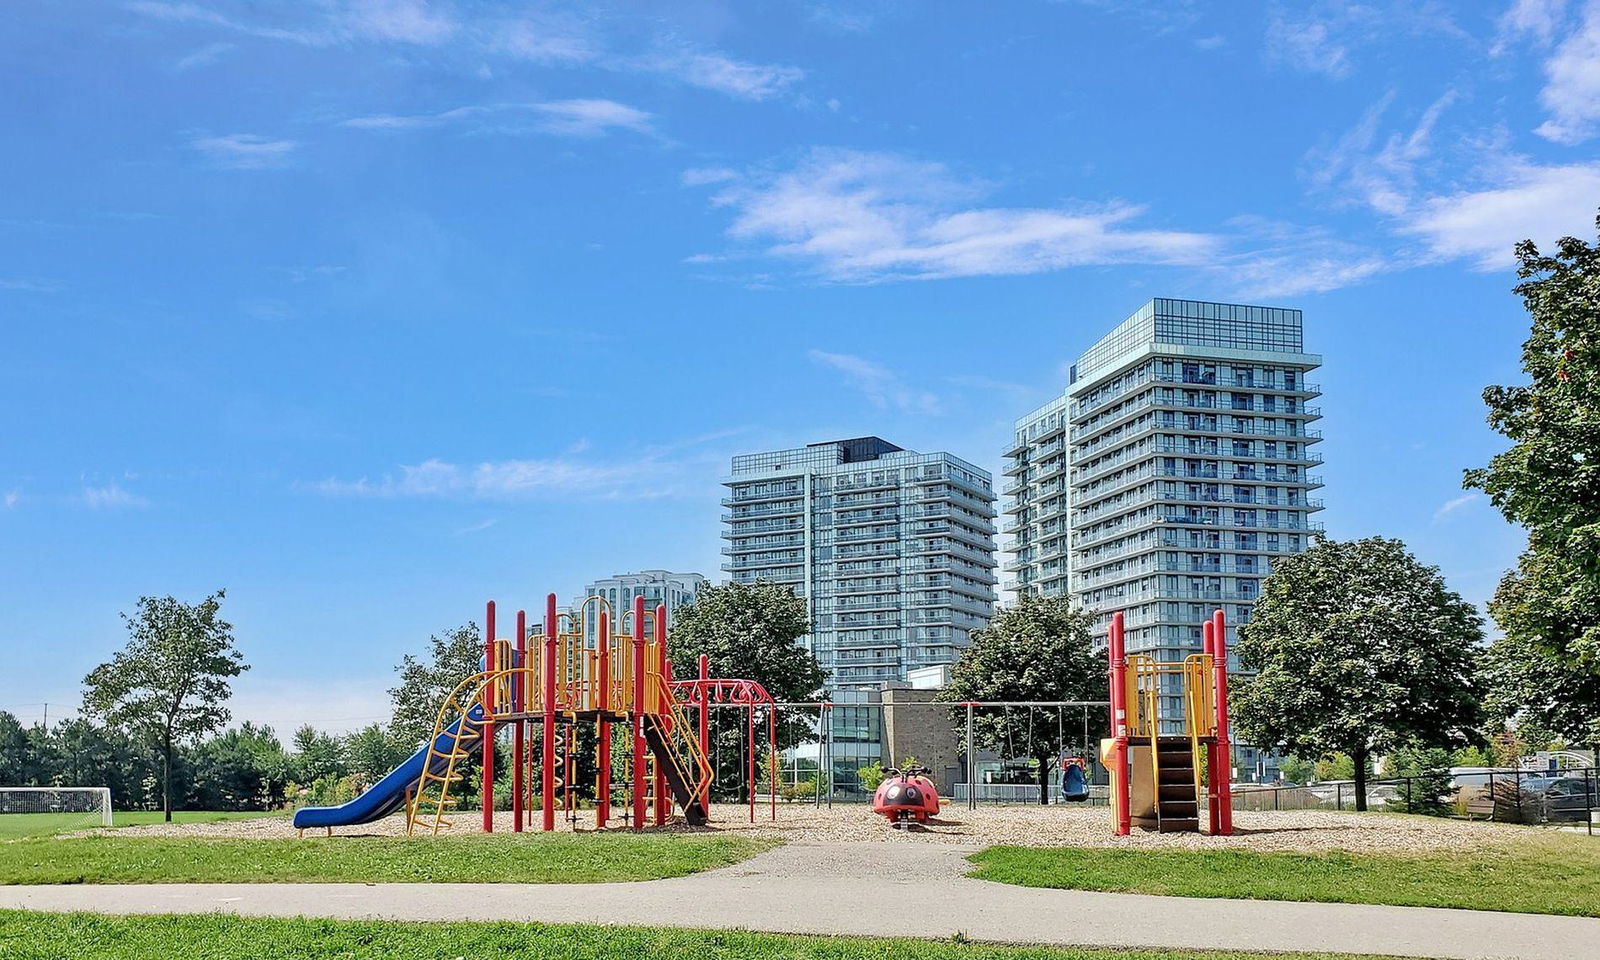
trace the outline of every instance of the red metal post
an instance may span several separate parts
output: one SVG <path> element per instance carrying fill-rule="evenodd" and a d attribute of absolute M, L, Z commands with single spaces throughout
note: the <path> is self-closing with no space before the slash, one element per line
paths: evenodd
<path fill-rule="evenodd" d="M 779 775 L 778 771 L 779 767 L 777 745 L 777 709 L 776 704 L 769 701 L 768 713 L 769 753 L 774 758 L 769 778 L 769 798 L 772 819 L 776 821 L 776 797 L 778 790 Z"/>
<path fill-rule="evenodd" d="M 520 716 L 525 709 L 524 673 L 522 669 L 526 664 L 526 611 L 518 610 L 516 616 L 515 672 L 512 676 L 512 711 L 520 715 L 513 723 L 512 776 L 512 815 L 514 832 L 522 832 L 524 825 L 524 779 L 526 722 Z"/>
<path fill-rule="evenodd" d="M 555 826 L 555 797 L 556 681 L 557 621 L 557 599 L 554 593 L 547 595 L 545 621 L 545 635 L 541 675 L 542 723 L 541 788 L 542 831 L 553 831 Z"/>
<path fill-rule="evenodd" d="M 1217 788 L 1219 767 L 1215 730 L 1206 744 L 1206 785 L 1208 816 L 1208 832 L 1213 835 L 1219 835 L 1219 801 Z M 1202 648 L 1204 654 L 1215 657 L 1215 624 L 1209 619 L 1203 624 L 1202 633 L 1203 641 Z M 1191 718 L 1191 722 L 1198 722 L 1199 718 Z M 1215 683 L 1213 670 L 1212 684 Z"/>
<path fill-rule="evenodd" d="M 632 827 L 641 831 L 647 814 L 646 794 L 647 786 L 647 747 L 644 735 L 644 715 L 646 704 L 646 649 L 644 615 L 644 599 L 642 595 L 634 597 L 632 652 L 633 670 L 631 727 L 633 739 L 632 750 Z"/>
<path fill-rule="evenodd" d="M 670 681 L 670 666 L 667 656 L 667 630 L 665 605 L 657 604 L 654 617 L 657 666 L 663 679 Z M 667 789 L 667 784 L 662 765 L 658 762 L 654 787 L 655 797 L 655 822 L 657 826 L 665 825 L 670 816 L 672 801 Z M 665 729 L 671 730 L 672 717 L 667 704 L 657 704 L 661 715 L 659 719 Z M 671 696 L 669 684 L 666 696 Z"/>
<path fill-rule="evenodd" d="M 1215 690 L 1217 721 L 1216 748 L 1218 756 L 1217 781 L 1218 815 L 1218 833 L 1225 836 L 1233 834 L 1231 800 L 1232 753 L 1229 732 L 1228 699 L 1228 662 L 1225 613 L 1220 607 L 1213 615 Z"/>
<path fill-rule="evenodd" d="M 483 690 L 482 701 L 485 717 L 482 728 L 481 751 L 482 789 L 482 828 L 485 833 L 493 832 L 493 803 L 495 728 L 492 718 L 495 710 L 495 682 L 492 673 Z M 486 604 L 485 649 L 485 669 L 492 672 L 496 669 L 495 644 L 495 602 L 491 600 Z"/>
<path fill-rule="evenodd" d="M 749 819 L 750 823 L 755 823 L 755 795 L 758 783 L 757 762 L 757 745 L 755 740 L 754 697 L 748 697 L 747 714 L 747 740 L 748 760 L 747 769 L 749 812 Z"/>
<path fill-rule="evenodd" d="M 1128 759 L 1127 705 L 1125 701 L 1126 656 L 1124 634 L 1124 613 L 1118 612 L 1113 615 L 1108 644 L 1108 656 L 1110 667 L 1110 698 L 1113 714 L 1113 781 L 1115 792 L 1115 832 L 1118 836 L 1131 834 L 1131 806 Z"/>
<path fill-rule="evenodd" d="M 610 683 L 609 660 L 610 627 L 608 611 L 602 608 L 598 614 L 598 636 L 597 675 L 593 681 L 597 695 L 596 706 L 599 713 L 597 724 L 597 782 L 596 828 L 606 828 L 610 810 L 611 760 L 610 723 L 605 714 L 610 708 Z"/>
<path fill-rule="evenodd" d="M 698 694 L 699 698 L 698 735 L 702 755 L 710 758 L 709 729 L 710 691 L 708 682 L 709 676 L 708 655 L 702 653 L 698 659 L 700 685 Z M 700 800 L 703 809 L 709 813 L 709 798 L 710 784 L 708 779 L 706 787 L 702 790 Z"/>

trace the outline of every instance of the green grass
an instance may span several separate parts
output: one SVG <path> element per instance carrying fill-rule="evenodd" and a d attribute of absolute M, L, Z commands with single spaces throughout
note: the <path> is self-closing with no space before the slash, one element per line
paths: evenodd
<path fill-rule="evenodd" d="M 97 815 L 81 813 L 0 813 L 0 840 L 22 837 L 48 836 L 56 833 L 96 828 L 101 825 Z M 175 811 L 173 815 L 174 823 L 202 823 L 226 820 L 237 820 L 288 815 L 284 813 L 198 811 Z M 113 827 L 121 827 L 161 823 L 164 816 L 161 811 L 114 811 L 113 816 Z"/>
<path fill-rule="evenodd" d="M 1600 838 L 1531 832 L 1517 847 L 1411 857 L 1346 853 L 1310 854 L 1207 851 L 994 847 L 971 856 L 975 878 L 1028 886 L 1195 897 L 1337 902 L 1455 908 L 1600 917 Z"/>
<path fill-rule="evenodd" d="M 1227 952 L 1010 947 L 951 942 L 821 937 L 629 927 L 492 923 L 424 923 L 247 918 L 214 915 L 113 917 L 88 914 L 52 914 L 0 911 L 0 956 L 13 960 L 147 960 L 345 960 L 377 958 L 470 958 L 476 960 L 632 960 L 877 960 L 902 956 L 925 960 L 1263 960 L 1265 955 Z M 1358 960 L 1349 954 L 1271 954 L 1277 960 Z"/>
<path fill-rule="evenodd" d="M 744 837 L 706 835 L 607 833 L 576 835 L 477 835 L 454 837 L 309 837 L 302 839 L 212 839 L 106 835 L 76 838 L 24 839 L 0 843 L 0 884 L 205 882 L 594 882 L 640 880 L 682 876 L 735 863 L 775 845 L 775 841 Z"/>

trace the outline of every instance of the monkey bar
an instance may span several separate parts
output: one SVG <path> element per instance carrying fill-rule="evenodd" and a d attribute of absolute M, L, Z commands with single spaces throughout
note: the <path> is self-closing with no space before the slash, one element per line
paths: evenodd
<path fill-rule="evenodd" d="M 708 657 L 702 654 L 698 662 L 699 675 L 697 679 L 671 682 L 672 691 L 681 701 L 697 710 L 698 739 L 703 753 L 710 754 L 709 713 L 714 706 L 743 706 L 746 710 L 747 780 L 750 823 L 754 823 L 758 771 L 756 743 L 756 710 L 764 706 L 765 710 L 769 757 L 777 753 L 777 725 L 778 705 L 759 682 L 748 680 L 713 679 L 708 676 Z M 769 776 L 768 788 L 772 819 L 776 819 L 778 784 L 778 774 L 775 762 Z M 701 797 L 702 803 L 709 807 L 709 781 Z"/>

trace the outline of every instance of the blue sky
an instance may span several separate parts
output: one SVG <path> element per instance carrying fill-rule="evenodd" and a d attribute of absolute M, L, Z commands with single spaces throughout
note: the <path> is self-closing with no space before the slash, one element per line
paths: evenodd
<path fill-rule="evenodd" d="M 1399 535 L 1472 600 L 1485 600 L 1521 541 L 1459 478 L 1502 446 L 1483 424 L 1482 386 L 1514 380 L 1526 319 L 1510 291 L 1512 243 L 1591 233 L 1600 194 L 1600 0 L 1480 3 L 1022 2 L 999 4 L 830 3 L 440 4 L 400 1 L 142 3 L 9 3 L 0 14 L 0 329 L 5 347 L 0 402 L 0 707 L 30 719 L 76 705 L 82 675 L 124 641 L 117 614 L 145 592 L 197 598 L 221 586 L 252 672 L 237 684 L 236 713 L 287 727 L 306 720 L 336 730 L 384 717 L 393 664 L 432 632 L 479 617 L 484 598 L 536 608 L 550 589 L 567 598 L 592 577 L 649 566 L 719 573 L 719 480 L 732 453 L 868 433 L 997 468 L 1013 419 L 1061 391 L 1065 366 L 1098 334 L 1155 294 L 1301 306 L 1310 350 L 1323 354 L 1326 525 L 1334 536 Z"/>

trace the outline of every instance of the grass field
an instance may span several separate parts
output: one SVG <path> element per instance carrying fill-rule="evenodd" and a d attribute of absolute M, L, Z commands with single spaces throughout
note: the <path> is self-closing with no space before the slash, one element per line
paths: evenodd
<path fill-rule="evenodd" d="M 594 882 L 640 880 L 682 876 L 739 862 L 774 845 L 775 841 L 746 837 L 703 835 L 607 833 L 578 835 L 475 835 L 455 837 L 360 837 L 233 840 L 110 835 L 75 838 L 23 839 L 0 844 L 0 884 L 202 882 Z"/>
<path fill-rule="evenodd" d="M 962 943 L 799 936 L 626 927 L 492 923 L 427 924 L 394 922 L 175 916 L 117 917 L 0 911 L 0 955 L 12 960 L 145 960 L 151 956 L 172 960 L 340 960 L 381 957 L 543 960 L 615 960 L 648 957 L 654 960 L 878 960 L 888 957 L 913 957 L 920 960 L 1263 960 L 1266 955 L 1217 952 L 1024 948 Z M 1358 960 L 1347 954 L 1274 953 L 1275 960 Z"/>
<path fill-rule="evenodd" d="M 1530 831 L 1524 843 L 1514 848 L 1491 848 L 1476 852 L 1407 857 L 1352 853 L 1307 854 L 1204 851 L 993 847 L 972 856 L 973 877 L 1018 885 L 1198 897 L 1338 902 L 1459 908 L 1600 917 L 1600 838 Z"/>
<path fill-rule="evenodd" d="M 47 836 L 62 832 L 98 828 L 101 824 L 98 814 L 76 813 L 0 813 L 0 839 Z M 262 817 L 288 815 L 258 812 L 175 811 L 173 816 L 176 823 L 199 823 L 226 820 L 256 819 Z M 113 815 L 113 827 L 121 827 L 161 823 L 164 817 L 161 811 L 115 811 Z"/>

